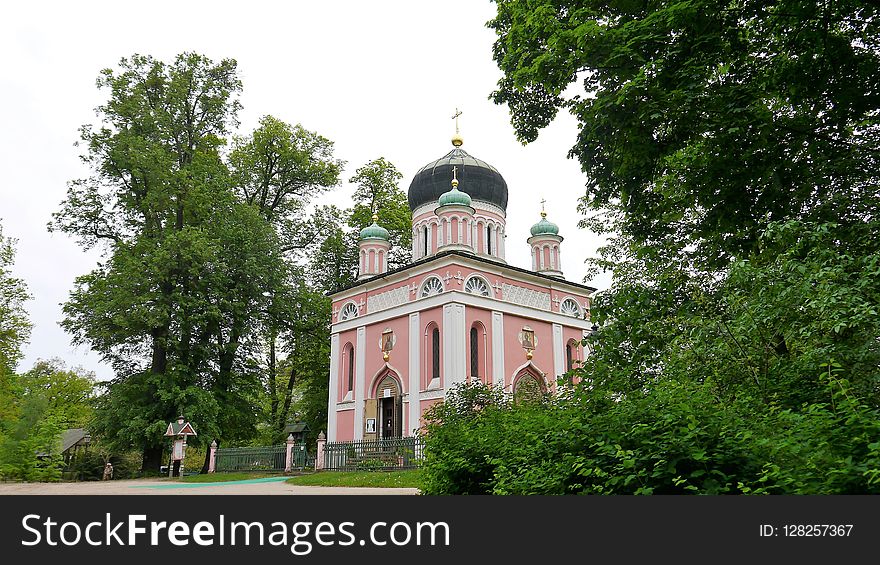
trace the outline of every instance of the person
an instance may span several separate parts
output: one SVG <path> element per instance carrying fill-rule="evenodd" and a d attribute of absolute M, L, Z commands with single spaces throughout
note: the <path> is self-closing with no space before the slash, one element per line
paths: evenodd
<path fill-rule="evenodd" d="M 112 479 L 113 471 L 113 464 L 108 461 L 105 465 L 102 480 L 108 480 Z"/>

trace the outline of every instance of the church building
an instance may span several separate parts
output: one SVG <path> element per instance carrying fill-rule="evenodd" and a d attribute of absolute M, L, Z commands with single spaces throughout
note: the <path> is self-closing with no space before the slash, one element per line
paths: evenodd
<path fill-rule="evenodd" d="M 596 289 L 563 279 L 559 230 L 543 212 L 526 237 L 506 226 L 507 182 L 495 168 L 463 151 L 461 137 L 455 133 L 452 151 L 418 170 L 409 187 L 408 200 L 412 215 L 412 262 L 400 268 L 388 271 L 389 234 L 375 214 L 371 225 L 361 231 L 359 243 L 359 275 L 356 283 L 333 294 L 327 437 L 328 442 L 370 440 L 410 436 L 421 426 L 423 413 L 457 383 L 477 381 L 499 386 L 512 395 L 555 391 L 557 378 L 579 363 L 585 354 L 581 341 L 589 331 L 590 294 Z M 508 244 L 527 244 L 531 250 L 531 268 L 509 265 L 505 259 Z"/>

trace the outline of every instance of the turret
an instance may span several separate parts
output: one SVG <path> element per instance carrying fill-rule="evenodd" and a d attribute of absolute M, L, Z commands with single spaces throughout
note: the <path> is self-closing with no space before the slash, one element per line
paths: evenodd
<path fill-rule="evenodd" d="M 439 205 L 434 212 L 439 220 L 438 251 L 457 250 L 473 252 L 474 210 L 471 197 L 466 193 L 458 190 L 457 167 L 453 166 L 452 189 L 442 194 L 437 201 Z"/>
<path fill-rule="evenodd" d="M 531 247 L 532 267 L 534 271 L 553 276 L 562 277 L 560 254 L 560 245 L 563 239 L 559 234 L 559 227 L 546 219 L 547 214 L 542 209 L 541 220 L 531 227 L 531 236 L 527 241 Z"/>
<path fill-rule="evenodd" d="M 388 231 L 377 224 L 378 215 L 374 214 L 372 218 L 372 224 L 361 230 L 359 240 L 359 270 L 358 281 L 387 273 L 387 259 L 390 246 L 390 235 Z"/>

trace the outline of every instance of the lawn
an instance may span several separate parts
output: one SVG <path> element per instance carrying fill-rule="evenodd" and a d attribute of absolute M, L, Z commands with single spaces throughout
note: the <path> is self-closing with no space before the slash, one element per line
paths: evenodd
<path fill-rule="evenodd" d="M 421 479 L 419 470 L 388 471 L 354 471 L 350 472 L 340 471 L 327 471 L 298 476 L 288 479 L 287 483 L 302 486 L 360 487 L 397 488 L 405 487 L 412 488 L 420 488 Z"/>
<path fill-rule="evenodd" d="M 277 473 L 245 472 L 230 472 L 226 473 L 216 473 L 193 475 L 186 476 L 179 480 L 182 482 L 193 483 L 207 483 L 236 481 L 281 476 Z"/>

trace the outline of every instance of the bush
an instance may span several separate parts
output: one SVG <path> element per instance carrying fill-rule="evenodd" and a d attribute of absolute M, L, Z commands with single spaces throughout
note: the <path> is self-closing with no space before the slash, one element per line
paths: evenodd
<path fill-rule="evenodd" d="M 426 415 L 424 494 L 817 494 L 880 493 L 880 413 L 857 402 L 848 391 L 848 383 L 831 372 L 823 378 L 828 401 L 803 405 L 799 410 L 780 410 L 747 397 L 725 402 L 716 399 L 710 384 L 663 382 L 646 393 L 617 398 L 601 391 L 584 389 L 577 394 L 528 403 L 513 403 L 499 391 L 480 385 L 465 385 L 452 391 L 446 403 L 437 405 Z"/>

